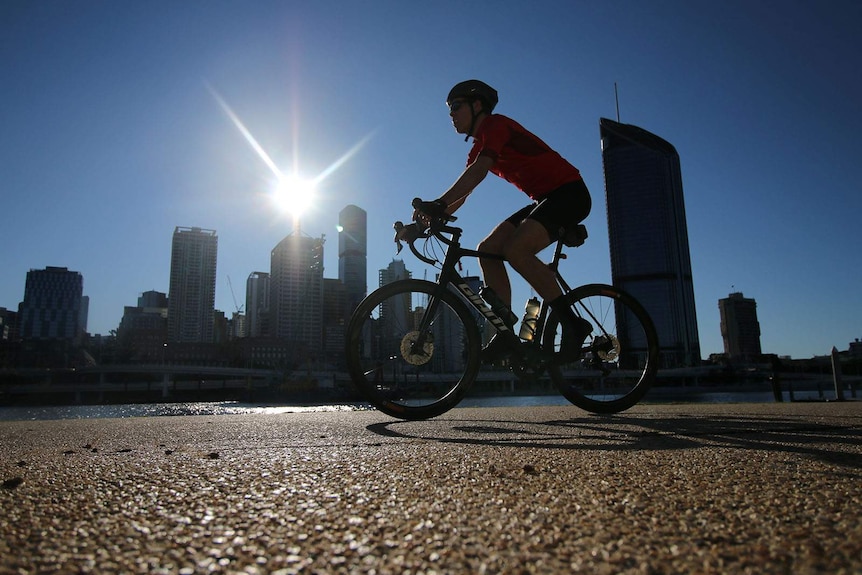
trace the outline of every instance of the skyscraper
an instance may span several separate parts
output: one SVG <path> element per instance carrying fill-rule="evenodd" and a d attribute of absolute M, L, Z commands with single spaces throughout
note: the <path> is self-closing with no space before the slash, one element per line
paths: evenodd
<path fill-rule="evenodd" d="M 323 297 L 323 348 L 330 365 L 341 366 L 344 362 L 344 347 L 347 321 L 345 317 L 346 302 L 346 293 L 345 286 L 341 280 L 332 278 L 324 278 Z"/>
<path fill-rule="evenodd" d="M 638 127 L 602 118 L 600 124 L 613 283 L 636 298 L 645 308 L 654 321 L 659 337 L 662 367 L 697 365 L 701 360 L 679 156 L 672 144 Z"/>
<path fill-rule="evenodd" d="M 741 292 L 731 293 L 726 299 L 720 299 L 718 303 L 720 314 L 720 325 L 724 346 L 725 353 L 731 360 L 755 361 L 761 354 L 760 329 L 756 309 L 756 300 L 749 298 L 745 298 Z"/>
<path fill-rule="evenodd" d="M 79 272 L 71 271 L 64 267 L 49 267 L 42 270 L 30 270 L 26 277 L 24 299 L 19 308 L 20 320 L 20 337 L 26 340 L 57 340 L 74 341 L 82 334 L 84 325 L 81 318 L 83 291 L 83 277 Z"/>
<path fill-rule="evenodd" d="M 323 304 L 323 239 L 303 236 L 297 232 L 284 238 L 271 252 L 270 302 L 272 319 L 272 330 L 275 337 L 295 343 L 294 349 L 297 358 L 308 357 L 310 353 L 319 354 L 322 346 Z"/>
<path fill-rule="evenodd" d="M 395 281 L 406 279 L 410 279 L 413 275 L 407 269 L 403 261 L 393 259 L 387 267 L 387 268 L 379 270 L 378 279 L 379 277 L 379 283 L 378 287 L 382 287 Z"/>
<path fill-rule="evenodd" d="M 257 338 L 269 335 L 270 309 L 270 273 L 255 271 L 248 276 L 246 286 L 246 303 L 245 307 L 247 322 L 246 331 L 249 337 Z"/>
<path fill-rule="evenodd" d="M 348 205 L 339 214 L 339 267 L 338 278 L 345 285 L 347 297 L 345 315 L 349 317 L 357 305 L 366 296 L 367 286 L 367 215 L 364 210 L 354 205 Z"/>
<path fill-rule="evenodd" d="M 416 319 L 415 315 L 416 305 L 425 305 L 425 302 L 412 302 L 409 292 L 387 299 L 380 305 L 380 315 L 376 327 L 373 343 L 379 349 L 398 349 L 399 343 L 404 334 L 405 326 L 415 326 Z M 412 274 L 407 269 L 403 261 L 393 259 L 385 269 L 380 269 L 378 275 L 378 286 L 382 287 L 393 282 L 411 278 Z"/>
<path fill-rule="evenodd" d="M 212 343 L 214 334 L 213 330 L 218 238 L 215 231 L 198 228 L 176 227 L 173 235 L 170 280 L 168 303 L 168 342 L 195 342 Z"/>

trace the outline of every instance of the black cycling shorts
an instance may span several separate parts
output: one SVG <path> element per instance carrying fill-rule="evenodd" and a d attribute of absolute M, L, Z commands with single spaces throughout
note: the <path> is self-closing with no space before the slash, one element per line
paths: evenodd
<path fill-rule="evenodd" d="M 583 180 L 579 180 L 565 184 L 549 193 L 539 200 L 519 210 L 505 220 L 511 223 L 517 227 L 524 219 L 532 219 L 542 224 L 548 232 L 550 238 L 554 240 L 559 237 L 562 230 L 577 224 L 584 220 L 589 214 L 591 210 L 591 196 Z"/>

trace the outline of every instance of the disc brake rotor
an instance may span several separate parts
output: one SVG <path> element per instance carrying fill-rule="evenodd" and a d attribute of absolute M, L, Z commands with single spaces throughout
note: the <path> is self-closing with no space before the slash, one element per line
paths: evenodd
<path fill-rule="evenodd" d="M 420 333 L 417 331 L 413 331 L 406 334 L 403 338 L 400 345 L 400 351 L 403 359 L 408 363 L 412 365 L 423 365 L 429 362 L 433 355 L 434 345 L 428 336 L 420 349 L 414 344 L 418 341 Z"/>
<path fill-rule="evenodd" d="M 610 334 L 598 336 L 594 342 L 593 347 L 598 348 L 597 354 L 601 360 L 610 362 L 614 361 L 619 357 L 620 351 L 620 343 L 617 337 Z"/>

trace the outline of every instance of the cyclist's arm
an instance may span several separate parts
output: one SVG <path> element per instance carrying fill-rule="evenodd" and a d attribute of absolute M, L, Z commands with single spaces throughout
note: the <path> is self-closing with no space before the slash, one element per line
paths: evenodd
<path fill-rule="evenodd" d="M 494 159 L 485 155 L 481 155 L 471 164 L 470 164 L 456 181 L 440 198 L 448 207 L 446 213 L 454 213 L 464 202 L 469 194 L 484 180 L 494 163 Z"/>

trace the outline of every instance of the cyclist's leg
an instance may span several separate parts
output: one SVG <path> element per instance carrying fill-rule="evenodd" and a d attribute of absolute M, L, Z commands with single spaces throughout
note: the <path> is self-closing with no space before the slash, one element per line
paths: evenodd
<path fill-rule="evenodd" d="M 567 355 L 579 352 L 583 343 L 592 331 L 592 325 L 587 321 L 579 317 L 572 309 L 564 296 L 553 272 L 536 254 L 551 243 L 546 228 L 538 221 L 528 218 L 519 227 L 507 247 L 506 256 L 513 268 L 523 276 L 543 299 L 547 301 L 561 323 L 564 336 L 562 342 L 561 352 Z"/>
<path fill-rule="evenodd" d="M 519 272 L 546 301 L 551 302 L 562 294 L 551 269 L 535 255 L 557 239 L 562 230 L 579 223 L 591 212 L 591 199 L 587 188 L 583 180 L 565 184 L 543 197 L 525 217 L 507 244 L 504 253 L 514 269 Z"/>
<path fill-rule="evenodd" d="M 526 217 L 536 204 L 531 204 L 518 211 L 502 222 L 478 245 L 477 250 L 482 252 L 502 255 L 521 221 Z M 479 263 L 482 273 L 484 284 L 492 289 L 500 300 L 511 310 L 511 286 L 504 261 L 497 259 L 485 259 L 480 258 Z M 511 352 L 511 342 L 495 334 L 483 349 L 481 357 L 482 361 L 488 363 L 505 357 Z"/>
<path fill-rule="evenodd" d="M 538 253 L 549 245 L 552 241 L 545 226 L 535 219 L 527 218 L 516 229 L 504 247 L 504 255 L 511 265 L 536 291 L 545 301 L 550 301 L 562 294 L 551 269 L 537 257 Z"/>
<path fill-rule="evenodd" d="M 481 241 L 477 248 L 478 251 L 494 254 L 504 254 L 507 245 L 521 222 L 534 208 L 536 204 L 530 204 L 515 213 L 495 227 L 489 235 Z M 493 289 L 502 301 L 511 308 L 511 286 L 504 262 L 500 260 L 479 258 L 479 263 L 485 285 Z"/>
<path fill-rule="evenodd" d="M 518 228 L 506 247 L 505 254 L 513 268 L 520 273 L 549 304 L 560 320 L 565 336 L 563 340 L 563 353 L 576 352 L 591 332 L 591 325 L 576 314 L 564 299 L 554 273 L 535 255 L 558 238 L 561 230 L 580 223 L 591 211 L 591 201 L 588 190 L 582 180 L 567 184 L 553 191 L 540 201 Z"/>

